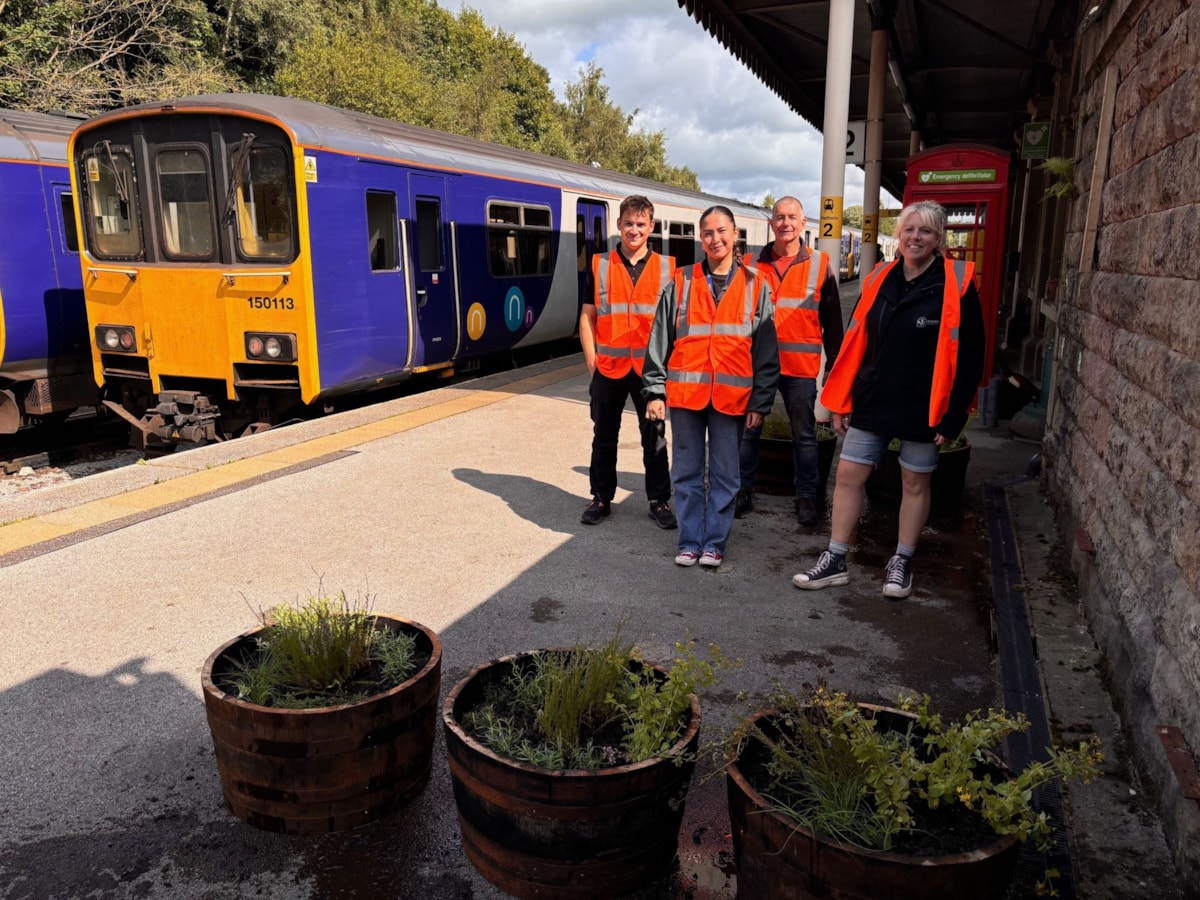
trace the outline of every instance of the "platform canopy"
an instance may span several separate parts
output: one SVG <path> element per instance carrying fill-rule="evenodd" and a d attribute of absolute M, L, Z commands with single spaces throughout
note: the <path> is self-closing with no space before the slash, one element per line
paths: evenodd
<path fill-rule="evenodd" d="M 1081 5 L 1073 0 L 855 0 L 849 121 L 866 120 L 872 24 L 887 31 L 889 64 L 885 111 L 882 183 L 896 198 L 902 197 L 912 129 L 919 131 L 925 148 L 956 142 L 982 143 L 1012 152 L 1019 147 L 1021 128 L 1036 110 L 1038 119 L 1048 118 L 1058 46 L 1067 47 L 1081 23 L 1076 20 Z M 829 0 L 678 0 L 678 4 L 803 118 L 820 131 L 824 116 Z"/>

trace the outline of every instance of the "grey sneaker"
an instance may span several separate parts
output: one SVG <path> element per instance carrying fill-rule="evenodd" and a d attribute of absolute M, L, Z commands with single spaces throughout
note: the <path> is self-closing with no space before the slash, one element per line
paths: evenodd
<path fill-rule="evenodd" d="M 912 581 L 911 558 L 900 555 L 893 555 L 885 567 L 885 579 L 882 592 L 885 597 L 897 599 L 901 599 L 909 597 L 912 591 Z"/>
<path fill-rule="evenodd" d="M 845 555 L 836 555 L 827 550 L 822 553 L 816 565 L 805 572 L 795 574 L 792 580 L 794 585 L 800 589 L 811 590 L 821 589 L 827 587 L 844 585 L 848 583 L 849 579 Z"/>

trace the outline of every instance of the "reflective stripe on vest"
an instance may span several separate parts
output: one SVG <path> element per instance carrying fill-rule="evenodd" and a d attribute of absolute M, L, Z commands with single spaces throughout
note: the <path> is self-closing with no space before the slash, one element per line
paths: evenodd
<path fill-rule="evenodd" d="M 643 370 L 647 343 L 659 296 L 670 281 L 674 268 L 672 259 L 650 252 L 645 267 L 658 266 L 658 279 L 657 290 L 653 297 L 647 297 L 642 277 L 632 288 L 632 292 L 620 302 L 613 302 L 610 266 L 625 266 L 621 261 L 613 262 L 612 257 L 619 249 L 594 256 L 597 318 L 596 335 L 596 364 L 601 374 L 611 378 L 621 378 L 633 370 L 640 376 Z"/>
<path fill-rule="evenodd" d="M 712 304 L 712 312 L 697 310 L 696 295 L 703 291 L 705 300 L 713 300 L 705 278 L 696 278 L 703 270 L 699 264 L 677 274 L 678 299 L 675 343 L 668 363 L 666 385 L 668 406 L 697 410 L 705 409 L 710 402 L 717 411 L 733 415 L 745 414 L 753 384 L 752 357 L 753 320 L 761 282 L 754 270 L 742 265 L 731 271 L 729 281 L 720 301 Z M 738 276 L 744 281 L 740 304 L 732 290 Z"/>
<path fill-rule="evenodd" d="M 783 295 L 784 290 L 793 290 L 794 278 L 788 279 L 796 265 L 791 266 L 784 275 L 776 292 L 776 329 L 779 343 L 781 374 L 790 377 L 815 378 L 819 373 L 822 348 L 821 327 L 818 315 L 820 300 L 817 289 L 823 282 L 823 274 L 828 272 L 828 256 L 820 251 L 813 251 L 809 259 L 799 265 L 808 267 L 803 296 Z"/>
<path fill-rule="evenodd" d="M 947 410 L 957 368 L 958 340 L 961 321 L 961 300 L 974 274 L 974 263 L 945 259 L 943 263 L 945 270 L 941 316 L 929 405 L 929 427 L 937 427 Z M 902 264 L 900 258 L 873 270 L 864 283 L 864 288 L 837 358 L 820 397 L 820 402 L 831 411 L 844 414 L 852 411 L 852 393 L 853 385 L 866 350 L 867 337 L 865 323 L 886 275 L 893 267 Z"/>

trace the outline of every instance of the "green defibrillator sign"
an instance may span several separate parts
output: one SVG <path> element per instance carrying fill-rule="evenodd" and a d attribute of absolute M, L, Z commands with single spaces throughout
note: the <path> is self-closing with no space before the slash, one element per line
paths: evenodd
<path fill-rule="evenodd" d="M 1031 122 L 1023 125 L 1021 145 L 1021 159 L 1045 159 L 1049 157 L 1049 151 L 1051 140 L 1051 122 Z"/>
<path fill-rule="evenodd" d="M 942 184 L 992 182 L 996 181 L 996 168 L 979 168 L 977 169 L 960 169 L 922 170 L 917 174 L 920 184 Z"/>

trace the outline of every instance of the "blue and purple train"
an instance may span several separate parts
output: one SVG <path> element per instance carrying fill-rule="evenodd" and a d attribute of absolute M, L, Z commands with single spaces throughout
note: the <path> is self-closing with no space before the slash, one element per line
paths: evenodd
<path fill-rule="evenodd" d="M 80 119 L 54 115 L 4 110 L 0 112 L 0 434 L 13 434 L 22 426 L 58 421 L 80 407 L 97 405 L 98 391 L 92 374 L 91 341 L 86 317 L 67 154 L 68 138 Z"/>
<path fill-rule="evenodd" d="M 232 93 L 153 103 L 100 115 L 76 128 L 69 148 L 81 225 L 83 277 L 97 383 L 104 385 L 108 405 L 133 423 L 148 445 L 221 439 L 274 424 L 297 408 L 388 385 L 417 373 L 454 368 L 491 355 L 575 335 L 582 293 L 592 254 L 613 245 L 619 201 L 630 193 L 647 194 L 656 206 L 654 246 L 685 264 L 700 258 L 696 231 L 701 210 L 717 202 L 733 208 L 751 250 L 768 240 L 766 210 L 611 172 L 294 99 Z"/>

